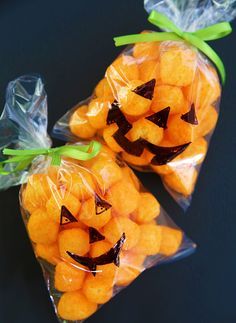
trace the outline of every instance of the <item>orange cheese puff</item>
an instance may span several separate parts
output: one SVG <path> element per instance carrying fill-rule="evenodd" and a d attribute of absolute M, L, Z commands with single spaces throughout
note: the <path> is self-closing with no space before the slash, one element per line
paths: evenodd
<path fill-rule="evenodd" d="M 98 129 L 103 129 L 106 125 L 106 121 L 109 109 L 110 103 L 109 105 L 109 101 L 104 101 L 101 99 L 94 99 L 89 102 L 88 110 L 87 115 L 89 122 L 93 128 Z"/>
<path fill-rule="evenodd" d="M 114 184 L 118 182 L 122 177 L 122 173 L 121 169 L 116 163 L 114 160 L 106 158 L 101 156 L 101 157 L 97 159 L 93 165 L 91 167 L 91 171 L 94 175 L 101 187 L 105 189 L 105 190 L 112 186 Z"/>
<path fill-rule="evenodd" d="M 137 64 L 135 59 L 131 56 L 122 54 L 122 55 L 117 58 L 108 68 L 106 71 L 106 77 L 109 83 L 115 86 L 117 86 L 120 84 L 125 84 L 134 79 L 138 79 L 139 77 L 139 72 Z"/>
<path fill-rule="evenodd" d="M 188 101 L 194 103 L 196 108 L 205 108 L 214 103 L 219 97 L 221 93 L 221 89 L 219 79 L 215 70 L 213 67 L 209 66 L 204 68 L 204 70 L 198 70 L 192 83 L 188 86 L 183 89 L 184 94 Z"/>
<path fill-rule="evenodd" d="M 144 83 L 143 82 L 142 80 L 132 80 L 127 84 L 121 87 L 120 88 L 118 92 L 118 98 L 122 112 L 128 115 L 129 116 L 133 116 L 135 117 L 140 116 L 146 113 L 149 109 L 152 101 L 135 93 L 133 90 Z"/>
<path fill-rule="evenodd" d="M 113 264 L 109 264 L 98 266 L 97 265 L 97 270 L 96 277 L 100 277 L 100 276 L 104 277 L 109 281 L 110 285 L 113 285 L 114 283 L 114 279 L 117 272 L 117 266 L 114 265 L 116 264 L 111 263 Z M 92 244 L 91 245 L 90 250 L 89 254 L 90 252 L 91 257 L 97 257 L 105 253 L 111 249 L 112 248 L 112 244 L 106 241 L 99 241 Z"/>
<path fill-rule="evenodd" d="M 89 301 L 99 304 L 103 304 L 109 301 L 112 297 L 113 293 L 113 289 L 110 283 L 106 278 L 107 277 L 100 277 L 89 275 L 85 280 L 84 284 L 83 285 L 83 292 Z"/>
<path fill-rule="evenodd" d="M 117 124 L 112 124 L 108 126 L 103 130 L 103 138 L 106 143 L 110 149 L 111 149 L 115 152 L 119 152 L 123 151 L 123 150 L 113 137 L 114 133 L 118 130 L 118 128 Z"/>
<path fill-rule="evenodd" d="M 69 124 L 70 129 L 73 134 L 84 139 L 86 139 L 90 138 L 94 136 L 96 132 L 96 129 L 91 126 L 88 120 L 87 113 L 88 108 L 86 105 L 82 105 L 84 106 L 79 107 L 72 115 L 70 119 Z"/>
<path fill-rule="evenodd" d="M 58 240 L 60 254 L 62 259 L 76 264 L 80 267 L 67 253 L 67 251 L 74 253 L 81 256 L 85 255 L 89 250 L 89 237 L 88 233 L 81 229 L 77 228 L 73 229 L 70 229 L 61 231 L 59 235 Z"/>
<path fill-rule="evenodd" d="M 26 186 L 22 194 L 22 200 L 24 208 L 25 208 L 31 213 L 37 209 L 40 208 L 44 208 L 46 203 L 49 198 L 51 194 L 51 189 L 52 191 L 55 186 L 55 185 L 52 180 L 48 175 L 44 174 L 34 174 L 29 177 L 29 178 Z"/>
<path fill-rule="evenodd" d="M 200 137 L 190 144 L 183 153 L 182 153 L 176 158 L 171 162 L 169 163 L 170 167 L 175 168 L 175 166 L 183 164 L 190 164 L 194 166 L 199 164 L 204 160 L 207 150 L 207 145 L 208 147 L 207 141 L 203 138 Z"/>
<path fill-rule="evenodd" d="M 111 218 L 111 209 L 109 209 L 99 214 L 96 214 L 95 199 L 94 197 L 91 197 L 83 203 L 80 211 L 79 216 L 80 221 L 88 226 L 98 229 L 102 227 L 107 223 L 108 223 Z"/>
<path fill-rule="evenodd" d="M 107 194 L 106 198 L 112 206 L 112 210 L 117 214 L 123 216 L 129 216 L 138 206 L 140 195 L 131 182 L 124 179 L 123 180 L 118 182 L 111 187 Z"/>
<path fill-rule="evenodd" d="M 172 228 L 165 226 L 161 226 L 162 233 L 161 237 L 161 245 L 159 253 L 164 254 L 162 255 L 169 256 L 175 254 L 178 250 L 179 249 L 182 242 L 183 236 L 182 232 L 180 230 Z"/>
<path fill-rule="evenodd" d="M 160 212 L 160 205 L 156 198 L 150 193 L 146 192 L 142 192 L 144 193 L 140 193 L 140 198 L 138 207 L 133 214 L 132 217 L 134 221 L 141 224 L 150 222 L 158 216 L 159 216 Z"/>
<path fill-rule="evenodd" d="M 144 60 L 139 64 L 139 68 L 140 80 L 144 81 L 142 82 L 147 82 L 153 79 L 157 80 L 156 81 L 156 85 L 160 83 L 160 63 L 156 60 Z"/>
<path fill-rule="evenodd" d="M 142 118 L 132 124 L 134 125 L 128 133 L 127 136 L 131 141 L 135 141 L 139 139 L 140 138 L 144 139 L 151 143 L 155 145 L 159 144 L 163 138 L 163 128 L 160 127 L 156 125 L 152 122 L 144 118 Z"/>
<path fill-rule="evenodd" d="M 81 167 L 76 167 L 73 171 L 69 171 L 65 169 L 60 170 L 59 183 L 60 187 L 62 187 L 73 195 L 72 200 L 74 196 L 75 197 L 79 199 L 81 201 L 85 200 L 92 196 L 94 194 L 95 184 L 90 173 L 86 170 Z"/>
<path fill-rule="evenodd" d="M 176 145 L 180 145 L 186 143 L 191 142 L 195 139 L 194 134 L 195 131 L 198 126 L 197 125 L 193 125 L 181 119 L 181 114 L 177 114 L 169 117 L 166 133 L 167 139 L 168 139 Z"/>
<path fill-rule="evenodd" d="M 50 219 L 56 222 L 60 223 L 61 213 L 61 207 L 64 206 L 76 217 L 80 209 L 81 204 L 79 200 L 72 194 L 66 191 L 62 192 L 58 191 L 55 191 L 51 198 L 47 201 L 46 206 L 47 212 Z"/>
<path fill-rule="evenodd" d="M 138 225 L 134 222 L 128 218 L 124 217 L 116 217 L 112 219 L 111 219 L 109 223 L 103 228 L 103 232 L 105 236 L 113 245 L 119 240 L 123 233 L 125 233 L 126 240 L 123 246 L 123 250 L 128 250 L 132 248 L 136 245 L 139 240 L 140 234 L 140 229 Z"/>
<path fill-rule="evenodd" d="M 129 154 L 125 152 L 122 152 L 122 157 L 127 163 L 138 166 L 145 166 L 149 164 L 149 162 L 147 158 L 146 159 L 147 153 L 145 149 L 141 156 L 136 156 Z"/>
<path fill-rule="evenodd" d="M 139 254 L 148 255 L 154 255 L 158 253 L 159 253 L 161 244 L 162 234 L 161 227 L 157 225 L 153 224 L 143 224 L 141 225 L 140 226 L 140 238 L 137 244 L 136 245 L 132 250 L 134 252 Z"/>
<path fill-rule="evenodd" d="M 159 43 L 157 42 L 146 42 L 142 43 L 136 43 L 133 48 L 133 55 L 135 58 L 139 58 L 144 59 L 142 58 L 157 60 L 159 55 Z M 148 33 L 144 31 L 145 32 L 141 32 L 141 34 Z"/>
<path fill-rule="evenodd" d="M 187 86 L 193 81 L 197 64 L 197 57 L 196 52 L 192 49 L 187 47 L 181 46 L 183 47 L 177 46 L 170 46 L 161 52 L 160 57 L 160 71 L 161 79 L 162 83 L 171 85 L 180 86 Z"/>
<path fill-rule="evenodd" d="M 133 184 L 137 191 L 141 190 L 140 189 L 140 182 L 136 175 L 134 173 L 130 168 L 126 166 L 127 167 L 123 167 L 122 170 L 123 174 L 123 178 L 127 181 L 128 180 L 130 180 L 132 184 Z"/>
<path fill-rule="evenodd" d="M 97 97 L 103 100 L 103 101 L 107 101 L 112 102 L 114 101 L 114 97 L 112 91 L 112 90 L 106 78 L 103 78 L 97 85 L 95 89 L 95 93 L 96 97 Z"/>
<path fill-rule="evenodd" d="M 57 307 L 59 316 L 63 319 L 72 321 L 83 320 L 87 318 L 93 314 L 97 309 L 97 304 L 91 302 L 85 297 L 81 291 L 73 291 L 71 292 L 67 292 L 62 295 L 60 299 Z"/>
<path fill-rule="evenodd" d="M 175 168 L 173 172 L 164 176 L 163 178 L 166 185 L 175 191 L 184 195 L 184 196 L 188 196 L 191 195 L 194 189 L 195 184 L 197 177 L 197 172 L 193 166 L 185 165 L 180 166 Z"/>
<path fill-rule="evenodd" d="M 32 213 L 29 219 L 27 226 L 29 234 L 31 240 L 36 243 L 47 244 L 51 244 L 55 242 L 57 238 L 59 227 L 59 225 L 50 219 L 44 209 L 38 209 Z"/>
<path fill-rule="evenodd" d="M 143 266 L 142 265 L 145 259 L 145 255 L 134 254 L 129 252 L 123 252 L 120 257 L 120 267 L 118 268 L 118 272 L 116 276 L 116 285 L 121 286 L 126 286 L 130 284 L 134 279 L 138 277 L 138 275 L 142 272 L 143 268 Z"/>
<path fill-rule="evenodd" d="M 184 113 L 187 112 L 188 108 L 188 104 L 185 98 L 181 89 L 181 88 L 175 86 L 165 85 L 159 85 L 155 87 L 153 101 L 152 99 L 151 109 L 155 112 L 157 112 L 167 107 L 170 107 L 170 114 Z"/>
<path fill-rule="evenodd" d="M 40 243 L 36 244 L 35 249 L 36 256 L 41 258 L 54 265 L 56 265 L 60 260 L 60 256 L 59 252 L 58 245 L 55 243 L 49 245 L 43 244 L 38 244 Z"/>
<path fill-rule="evenodd" d="M 55 269 L 55 273 L 54 284 L 55 288 L 59 291 L 66 292 L 79 290 L 82 287 L 84 279 L 86 274 L 84 270 L 79 269 L 68 263 L 62 261 L 57 264 L 57 265 Z"/>
<path fill-rule="evenodd" d="M 195 133 L 196 137 L 205 136 L 211 132 L 215 127 L 218 119 L 218 114 L 216 110 L 213 106 L 209 106 L 206 108 L 198 110 L 197 114 L 199 123 L 195 130 Z"/>

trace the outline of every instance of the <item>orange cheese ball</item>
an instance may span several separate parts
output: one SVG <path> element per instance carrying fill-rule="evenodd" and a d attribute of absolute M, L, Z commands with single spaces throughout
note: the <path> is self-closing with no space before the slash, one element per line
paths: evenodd
<path fill-rule="evenodd" d="M 159 253 L 160 253 L 166 256 L 170 256 L 176 253 L 179 249 L 181 245 L 183 237 L 183 233 L 180 230 L 172 228 L 165 226 L 161 226 L 162 232 L 161 245 Z"/>
<path fill-rule="evenodd" d="M 78 265 L 78 267 L 82 267 L 78 264 L 67 254 L 67 251 L 74 253 L 80 256 L 82 256 L 86 254 L 89 250 L 90 246 L 89 245 L 89 236 L 87 232 L 83 230 L 78 228 L 73 228 L 75 229 L 70 229 L 61 231 L 59 235 L 58 240 L 60 254 L 62 259 Z"/>
<path fill-rule="evenodd" d="M 103 101 L 103 99 L 94 99 L 89 102 L 88 110 L 87 115 L 89 122 L 93 128 L 98 129 L 102 129 L 106 126 L 107 122 L 106 122 L 109 109 L 110 105 L 109 101 Z"/>
<path fill-rule="evenodd" d="M 133 253 L 129 251 L 123 251 L 120 257 L 120 260 L 121 266 L 126 265 L 132 266 L 134 268 L 143 269 L 144 267 L 143 265 L 146 258 L 146 255 L 139 254 Z"/>
<path fill-rule="evenodd" d="M 52 180 L 48 175 L 44 174 L 34 174 L 29 177 L 29 178 L 26 186 L 22 194 L 22 200 L 24 208 L 31 213 L 37 209 L 40 208 L 44 208 L 46 203 L 49 198 L 51 194 L 51 190 L 53 190 L 55 186 L 55 185 Z"/>
<path fill-rule="evenodd" d="M 135 59 L 131 56 L 122 54 L 122 55 L 117 58 L 108 68 L 106 72 L 106 76 L 107 80 L 111 86 L 117 87 L 121 84 L 123 85 L 134 79 L 138 79 L 139 77 L 139 73 L 138 66 Z"/>
<path fill-rule="evenodd" d="M 117 124 L 112 124 L 108 126 L 103 130 L 103 138 L 106 143 L 110 149 L 111 149 L 115 152 L 119 152 L 123 151 L 122 147 L 119 145 L 113 137 L 113 136 L 118 129 L 118 128 Z"/>
<path fill-rule="evenodd" d="M 123 216 L 127 216 L 133 212 L 138 206 L 140 195 L 138 191 L 137 191 L 132 183 L 123 179 L 123 180 L 118 182 L 111 187 L 107 194 L 106 198 L 108 201 L 112 206 L 112 210 L 118 215 Z"/>
<path fill-rule="evenodd" d="M 98 266 L 97 265 L 97 270 L 96 277 L 105 277 L 109 282 L 109 284 L 113 286 L 114 284 L 114 279 L 118 269 L 118 267 L 114 265 L 116 264 L 111 263 L 113 264 L 109 264 Z M 97 257 L 109 251 L 113 246 L 112 244 L 106 241 L 99 241 L 94 243 L 92 243 L 90 248 L 90 252 L 89 252 L 91 257 Z"/>
<path fill-rule="evenodd" d="M 137 121 L 133 123 L 131 130 L 128 132 L 127 136 L 131 141 L 135 141 L 141 138 L 146 140 L 151 143 L 155 145 L 157 145 L 162 141 L 163 137 L 163 128 L 160 127 L 156 125 L 152 122 L 144 118 L 142 118 Z"/>
<path fill-rule="evenodd" d="M 151 104 L 151 100 L 150 100 L 139 95 L 134 92 L 133 90 L 144 83 L 142 80 L 132 80 L 126 85 L 121 87 L 118 92 L 118 101 L 119 101 L 122 112 L 129 116 L 132 116 L 137 117 L 147 113 L 150 108 Z"/>
<path fill-rule="evenodd" d="M 137 191 L 141 190 L 140 189 L 140 182 L 136 175 L 134 173 L 128 166 L 122 168 L 123 178 L 124 179 L 127 181 L 128 180 L 133 184 Z"/>
<path fill-rule="evenodd" d="M 181 119 L 181 114 L 177 114 L 169 117 L 167 128 L 165 132 L 166 135 L 169 140 L 175 144 L 173 145 L 179 145 L 190 142 L 193 142 L 195 138 L 195 131 L 198 126 L 197 125 L 193 125 Z"/>
<path fill-rule="evenodd" d="M 196 137 L 205 136 L 211 132 L 215 127 L 218 119 L 218 114 L 216 110 L 213 106 L 207 106 L 209 107 L 198 110 L 197 115 L 199 124 L 198 125 L 195 130 L 195 135 Z"/>
<path fill-rule="evenodd" d="M 108 282 L 105 277 L 98 277 L 90 275 L 89 274 L 85 280 L 83 287 L 83 292 L 89 301 L 99 304 L 103 304 L 107 302 L 112 298 L 113 292 L 112 286 Z"/>
<path fill-rule="evenodd" d="M 149 163 L 148 159 L 145 157 L 147 157 L 147 153 L 145 149 L 141 156 L 136 156 L 129 154 L 125 152 L 122 152 L 122 158 L 128 163 L 137 166 L 147 166 Z"/>
<path fill-rule="evenodd" d="M 87 105 L 83 105 L 76 110 L 75 111 L 72 115 L 69 122 L 70 131 L 75 135 L 84 139 L 86 139 L 90 138 L 94 136 L 96 132 L 96 129 L 91 126 L 88 120 L 87 113 L 88 109 Z"/>
<path fill-rule="evenodd" d="M 197 56 L 196 52 L 192 49 L 185 46 L 184 45 L 180 46 L 175 45 L 175 46 L 171 45 L 163 50 L 160 54 L 160 71 L 161 79 L 162 83 L 171 85 L 180 86 L 187 86 L 193 81 L 197 65 Z"/>
<path fill-rule="evenodd" d="M 155 112 L 157 112 L 167 107 L 170 107 L 170 114 L 185 113 L 188 111 L 188 104 L 185 98 L 181 89 L 181 88 L 175 86 L 165 85 L 160 85 L 155 87 L 153 101 L 152 99 L 151 109 Z"/>
<path fill-rule="evenodd" d="M 81 167 L 77 167 L 72 171 L 66 169 L 61 171 L 60 174 L 59 178 L 60 188 L 62 185 L 64 189 L 65 189 L 73 195 L 72 200 L 74 196 L 75 197 L 81 201 L 85 200 L 94 195 L 95 185 L 95 184 L 91 175 L 89 172 Z"/>
<path fill-rule="evenodd" d="M 144 255 L 155 255 L 159 253 L 161 244 L 162 234 L 161 227 L 157 225 L 153 224 L 143 224 L 141 225 L 140 226 L 140 238 L 138 242 L 134 248 L 132 250 L 133 252 Z"/>
<path fill-rule="evenodd" d="M 219 79 L 215 70 L 213 67 L 204 65 L 204 69 L 200 70 L 200 67 L 198 70 L 192 83 L 188 86 L 183 89 L 184 94 L 188 101 L 194 103 L 196 108 L 206 108 L 213 103 L 219 99 L 221 93 L 221 89 Z"/>
<path fill-rule="evenodd" d="M 113 159 L 101 156 L 93 163 L 91 167 L 91 171 L 94 175 L 101 188 L 103 188 L 103 190 L 106 190 L 113 185 L 119 181 L 122 177 L 122 173 L 121 169 Z"/>
<path fill-rule="evenodd" d="M 133 55 L 135 58 L 139 58 L 143 59 L 144 58 L 153 59 L 157 60 L 159 55 L 159 43 L 157 42 L 145 42 L 143 43 L 136 43 L 133 48 Z M 148 33 L 144 31 L 140 34 Z"/>
<path fill-rule="evenodd" d="M 107 101 L 112 102 L 114 101 L 114 97 L 112 91 L 112 89 L 109 84 L 106 78 L 103 78 L 97 85 L 95 89 L 95 93 L 96 97 L 97 97 L 103 100 L 103 101 Z"/>
<path fill-rule="evenodd" d="M 97 309 L 97 304 L 89 301 L 83 294 L 81 291 L 74 291 L 70 292 L 67 292 L 62 295 L 60 299 L 57 307 L 59 316 L 63 319 L 72 321 L 83 320 L 87 318 L 93 314 Z"/>
<path fill-rule="evenodd" d="M 79 215 L 79 219 L 80 221 L 88 226 L 98 229 L 102 227 L 107 223 L 108 223 L 111 218 L 111 209 L 109 209 L 99 214 L 96 214 L 95 202 L 95 198 L 93 197 L 85 201 L 82 205 Z"/>
<path fill-rule="evenodd" d="M 184 196 L 188 196 L 191 195 L 194 189 L 197 177 L 197 172 L 193 166 L 188 166 L 190 165 L 184 166 L 185 165 L 177 167 L 176 167 L 172 173 L 168 174 L 163 177 L 164 181 L 164 182 L 167 186 L 175 191 L 184 195 Z"/>
<path fill-rule="evenodd" d="M 103 232 L 105 236 L 113 245 L 119 240 L 123 233 L 125 233 L 126 240 L 123 246 L 123 250 L 128 250 L 132 248 L 138 243 L 140 235 L 140 229 L 138 225 L 134 222 L 128 218 L 124 217 L 116 217 L 112 219 L 111 219 L 109 223 L 103 228 Z"/>
<path fill-rule="evenodd" d="M 156 198 L 150 193 L 148 192 L 142 192 L 144 193 L 140 193 L 140 198 L 138 207 L 133 214 L 132 217 L 134 221 L 141 224 L 150 222 L 154 219 L 159 216 L 160 212 L 160 205 Z"/>
<path fill-rule="evenodd" d="M 57 264 L 57 265 L 55 269 L 55 273 L 54 284 L 55 288 L 59 291 L 66 292 L 79 290 L 82 286 L 85 278 L 86 273 L 84 270 L 76 268 L 74 266 L 62 261 Z"/>
<path fill-rule="evenodd" d="M 49 245 L 43 244 L 38 244 L 40 243 L 36 244 L 35 249 L 36 256 L 41 258 L 45 260 L 53 265 L 56 265 L 59 261 L 60 263 L 60 256 L 59 252 L 58 245 L 55 243 Z"/>
<path fill-rule="evenodd" d="M 57 239 L 58 231 L 60 226 L 49 218 L 47 213 L 42 209 L 38 209 L 32 213 L 29 219 L 27 226 L 30 238 L 33 242 L 37 243 L 46 244 L 50 244 L 54 243 Z"/>
<path fill-rule="evenodd" d="M 58 223 L 60 223 L 61 213 L 61 207 L 64 206 L 72 213 L 72 215 L 76 217 L 80 209 L 81 204 L 79 200 L 72 194 L 66 191 L 62 192 L 62 193 L 59 191 L 55 191 L 53 195 L 51 197 L 46 204 L 46 207 L 49 218 L 50 219 Z"/>
<path fill-rule="evenodd" d="M 118 273 L 116 277 L 116 285 L 119 286 L 127 286 L 140 275 L 142 271 L 141 270 L 128 265 L 124 265 L 126 266 L 122 266 L 118 269 Z"/>
<path fill-rule="evenodd" d="M 142 82 L 144 83 L 154 79 L 156 80 L 156 84 L 159 84 L 160 82 L 160 65 L 159 61 L 155 60 L 144 60 L 139 64 L 139 68 L 140 80 L 144 81 Z"/>

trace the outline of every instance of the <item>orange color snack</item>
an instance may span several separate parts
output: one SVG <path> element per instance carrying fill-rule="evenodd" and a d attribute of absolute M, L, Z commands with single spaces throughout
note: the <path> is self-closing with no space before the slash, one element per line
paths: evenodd
<path fill-rule="evenodd" d="M 49 278 L 52 295 L 55 289 L 57 313 L 62 320 L 78 321 L 85 319 L 94 313 L 101 304 L 105 304 L 120 290 L 129 284 L 140 275 L 142 271 L 164 258 L 177 257 L 180 249 L 184 249 L 182 231 L 173 227 L 172 223 L 168 226 L 169 220 L 165 216 L 157 199 L 150 193 L 145 190 L 132 170 L 111 150 L 103 145 L 99 154 L 91 160 L 83 161 L 62 158 L 61 166 L 50 166 L 39 173 L 30 175 L 28 181 L 23 187 L 21 193 L 22 209 L 28 232 L 38 258 Z M 160 223 L 163 216 L 165 220 L 165 227 Z"/>
<path fill-rule="evenodd" d="M 155 42 L 137 43 L 127 49 L 107 68 L 104 78 L 98 83 L 92 96 L 87 102 L 87 106 L 83 104 L 74 109 L 69 119 L 60 119 L 67 126 L 75 137 L 85 139 L 94 136 L 101 137 L 114 152 L 119 153 L 126 162 L 141 171 L 153 171 L 161 176 L 165 184 L 177 201 L 187 206 L 194 188 L 198 172 L 206 154 L 205 150 L 203 158 L 198 159 L 199 154 L 198 147 L 194 144 L 198 141 L 207 141 L 207 148 L 209 139 L 217 123 L 219 102 L 221 94 L 221 86 L 216 70 L 206 58 L 195 48 L 182 41 Z M 186 164 L 190 163 L 191 157 L 194 176 L 189 176 L 189 170 L 185 176 Z M 191 154 L 184 155 L 183 150 L 187 148 L 186 144 L 192 145 Z M 178 171 L 173 170 L 172 163 L 178 162 Z M 174 147 L 183 145 L 183 149 L 176 153 Z M 177 172 L 183 174 L 180 186 L 179 175 L 173 176 Z M 169 153 L 165 148 L 162 152 L 159 147 L 170 147 Z M 185 177 L 188 183 L 183 183 Z"/>

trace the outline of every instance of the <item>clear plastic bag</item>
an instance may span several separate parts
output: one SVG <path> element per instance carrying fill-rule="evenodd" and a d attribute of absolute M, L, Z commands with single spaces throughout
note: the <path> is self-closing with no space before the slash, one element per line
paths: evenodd
<path fill-rule="evenodd" d="M 41 148 L 49 148 L 51 145 L 51 141 L 47 133 L 47 98 L 41 78 L 35 75 L 24 75 L 10 82 L 8 85 L 6 93 L 6 102 L 0 120 L 0 151 L 4 148 L 22 149 Z M 27 171 L 23 171 L 4 176 L 0 176 L 0 190 L 9 188 L 14 185 L 18 185 L 26 180 Z M 9 164 L 5 167 L 5 171 L 11 171 L 13 165 Z M 0 153 L 0 159 L 4 161 L 5 157 Z"/>
<path fill-rule="evenodd" d="M 76 140 L 96 137 L 102 137 L 110 148 L 119 154 L 129 165 L 142 171 L 152 171 L 160 175 L 166 188 L 178 203 L 185 209 L 189 206 L 200 168 L 206 155 L 210 139 L 218 119 L 221 88 L 216 70 L 207 57 L 184 41 L 164 41 L 158 42 L 137 43 L 133 46 L 128 46 L 114 62 L 107 68 L 104 78 L 99 82 L 90 98 L 78 104 L 64 115 L 56 124 L 53 131 L 54 135 L 63 139 Z M 187 31 L 192 31 L 220 21 L 232 19 L 235 15 L 234 1 L 182 1 L 172 0 L 168 1 L 146 0 L 145 5 L 148 12 L 155 9 L 165 14 L 178 26 Z"/>
<path fill-rule="evenodd" d="M 85 162 L 70 159 L 63 159 L 60 166 L 50 166 L 50 160 L 46 159 L 33 165 L 27 183 L 22 186 L 20 196 L 22 214 L 37 258 L 43 269 L 47 285 L 58 316 L 61 322 L 74 321 L 79 322 L 93 314 L 101 305 L 107 302 L 122 289 L 127 286 L 147 268 L 188 255 L 196 247 L 170 219 L 163 210 L 156 198 L 143 187 L 131 169 L 123 162 L 108 148 L 104 146 L 97 157 Z"/>
<path fill-rule="evenodd" d="M 172 221 L 166 214 L 155 197 L 144 188 L 133 172 L 119 156 L 104 145 L 94 158 L 84 161 L 62 156 L 58 167 L 53 165 L 52 149 L 40 149 L 50 147 L 50 141 L 46 133 L 47 115 L 46 111 L 47 103 L 46 96 L 40 79 L 29 76 L 25 76 L 10 83 L 7 100 L 18 103 L 6 108 L 4 120 L 6 124 L 14 121 L 17 126 L 17 136 L 10 137 L 7 146 L 16 149 L 11 156 L 19 156 L 19 148 L 35 150 L 37 147 L 47 155 L 38 155 L 24 172 L 15 173 L 17 162 L 10 163 L 10 175 L 0 175 L 0 182 L 4 184 L 4 179 L 8 178 L 8 186 L 23 182 L 20 191 L 20 202 L 21 212 L 36 256 L 42 268 L 51 299 L 60 322 L 80 322 L 90 316 L 103 304 L 110 300 L 115 294 L 128 285 L 146 269 L 158 264 L 175 260 L 188 255 L 194 251 L 196 246 Z M 20 155 L 22 157 L 25 151 L 27 159 L 31 152 L 23 150 Z M 19 114 L 18 118 L 10 113 L 17 110 Z M 28 83 L 32 86 L 30 91 Z M 16 174 L 18 180 L 14 181 Z M 79 144 L 73 146 L 78 148 Z"/>

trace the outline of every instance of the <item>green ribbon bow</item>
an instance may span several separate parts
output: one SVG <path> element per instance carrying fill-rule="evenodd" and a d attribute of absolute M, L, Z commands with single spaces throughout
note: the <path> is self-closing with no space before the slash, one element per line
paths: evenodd
<path fill-rule="evenodd" d="M 96 156 L 99 152 L 101 148 L 101 144 L 97 141 L 93 141 L 87 145 L 67 145 L 59 147 L 54 148 L 36 149 L 23 150 L 9 149 L 5 148 L 3 151 L 3 155 L 14 156 L 1 162 L 0 163 L 0 175 L 7 175 L 16 172 L 25 170 L 32 162 L 34 158 L 40 155 L 48 156 L 52 158 L 51 164 L 56 166 L 60 165 L 62 156 L 84 161 L 91 159 Z M 5 171 L 4 166 L 8 164 L 16 164 L 16 165 L 13 171 Z"/>
<path fill-rule="evenodd" d="M 149 16 L 148 21 L 161 29 L 171 30 L 168 32 L 153 32 L 142 34 L 135 34 L 117 37 L 114 36 L 115 46 L 119 46 L 136 43 L 143 42 L 163 41 L 168 40 L 179 41 L 184 40 L 192 45 L 197 48 L 207 56 L 208 56 L 218 69 L 223 84 L 225 83 L 226 75 L 224 65 L 222 61 L 215 51 L 206 43 L 206 41 L 219 39 L 229 35 L 232 31 L 231 25 L 227 22 L 218 23 L 206 28 L 200 29 L 195 32 L 187 32 L 183 31 L 178 27 L 168 18 L 164 15 L 160 13 L 153 10 Z"/>

